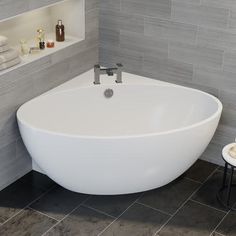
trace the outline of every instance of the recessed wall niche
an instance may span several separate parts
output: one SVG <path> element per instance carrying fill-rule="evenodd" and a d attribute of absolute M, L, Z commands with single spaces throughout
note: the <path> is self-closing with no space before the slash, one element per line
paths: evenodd
<path fill-rule="evenodd" d="M 0 21 L 0 34 L 8 37 L 10 47 L 16 48 L 17 50 L 21 51 L 20 46 L 20 40 L 26 40 L 29 47 L 33 47 L 37 46 L 37 29 L 42 28 L 45 30 L 45 41 L 51 39 L 55 41 L 55 47 L 53 48 L 46 48 L 38 53 L 27 55 L 29 56 L 21 56 L 21 63 L 15 66 L 0 72 L 2 74 L 13 69 L 48 55 L 85 39 L 85 5 L 84 0 L 65 0 L 45 7 L 26 12 L 11 18 L 4 19 Z M 55 26 L 60 18 L 65 26 L 65 42 L 56 42 L 55 40 Z"/>

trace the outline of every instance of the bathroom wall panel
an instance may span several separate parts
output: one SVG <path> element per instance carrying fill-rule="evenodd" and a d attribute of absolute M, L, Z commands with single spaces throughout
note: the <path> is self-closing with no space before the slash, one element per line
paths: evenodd
<path fill-rule="evenodd" d="M 102 9 L 107 9 L 120 10 L 121 4 L 121 0 L 100 0 L 99 3 Z"/>
<path fill-rule="evenodd" d="M 31 161 L 28 155 L 21 155 L 19 159 L 19 157 L 20 151 L 17 156 L 16 154 L 16 150 L 19 151 L 20 147 L 21 143 L 13 142 L 1 149 L 0 154 L 1 171 L 0 172 L 0 185 L 2 188 L 5 187 L 23 174 L 24 174 L 27 169 L 27 171 L 31 170 Z M 11 173 L 15 173 L 14 175 Z M 16 148 L 17 145 L 17 150 Z"/>
<path fill-rule="evenodd" d="M 117 11 L 106 9 L 100 9 L 99 21 L 102 28 L 106 28 L 114 30 L 125 30 L 133 32 L 142 33 L 143 35 L 144 31 L 144 16 L 140 15 L 131 14 L 126 12 Z"/>
<path fill-rule="evenodd" d="M 29 10 L 29 0 L 0 0 L 0 20 L 10 17 L 20 14 Z"/>
<path fill-rule="evenodd" d="M 62 0 L 39 0 L 41 1 L 37 0 L 28 0 L 29 2 L 29 8 L 30 10 L 33 9 L 46 6 L 49 5 L 59 2 L 64 1 Z"/>
<path fill-rule="evenodd" d="M 202 158 L 217 163 L 222 163 L 221 158 L 221 148 L 227 143 L 233 141 L 236 134 L 236 94 L 236 66 L 236 54 L 234 53 L 236 45 L 236 1 L 232 0 L 175 0 L 163 2 L 162 0 L 151 1 L 129 0 L 121 0 L 121 8 L 106 8 L 106 4 L 100 4 L 100 49 L 99 53 L 100 59 L 100 63 L 104 65 L 111 65 L 119 61 L 123 63 L 126 71 L 149 77 L 203 90 L 217 96 L 222 100 L 224 107 L 221 123 L 211 143 Z M 171 4 L 171 15 L 160 15 L 160 11 L 164 12 L 169 3 Z M 152 4 L 159 7 L 159 9 L 148 10 Z M 127 14 L 128 11 L 130 15 L 121 19 L 121 16 Z M 163 48 L 160 48 L 162 40 L 165 41 Z M 167 43 L 168 54 L 163 53 L 166 49 Z M 127 19 L 137 19 L 130 21 Z M 124 6 L 128 6 L 126 10 Z M 150 36 L 152 39 L 148 40 Z"/>
<path fill-rule="evenodd" d="M 227 27 L 228 22 L 229 10 L 229 9 L 220 8 L 212 7 L 213 6 L 198 5 L 185 3 L 181 3 L 177 0 L 172 0 L 172 10 L 171 19 L 178 22 L 190 23 L 191 24 L 210 27 L 223 28 Z"/>
<path fill-rule="evenodd" d="M 144 0 L 121 0 L 121 10 L 128 13 L 133 14 L 147 15 L 147 16 L 163 18 L 165 19 L 169 19 L 171 16 L 171 0 L 157 0 L 159 1 L 148 0 L 142 1 Z"/>
<path fill-rule="evenodd" d="M 187 63 L 191 63 L 197 65 L 203 65 L 209 67 L 213 67 L 218 68 L 222 66 L 223 62 L 223 55 L 224 51 L 220 49 L 218 49 L 202 46 L 197 45 L 178 42 L 170 42 L 169 45 L 169 58 L 185 62 Z"/>
<path fill-rule="evenodd" d="M 195 42 L 198 28 L 196 25 L 187 24 L 185 23 L 175 22 L 170 20 L 166 20 L 157 18 L 145 18 L 145 28 L 144 26 L 145 31 L 145 35 L 149 35 L 154 37 L 157 38 L 161 38 L 172 41 L 176 41 L 193 43 Z"/>
<path fill-rule="evenodd" d="M 234 30 L 226 29 L 216 29 L 203 27 L 199 27 L 199 29 L 197 37 L 197 44 L 201 46 L 210 47 L 218 49 L 229 50 L 229 51 L 234 50 L 236 49 L 236 32 L 232 31 Z"/>
<path fill-rule="evenodd" d="M 28 153 L 24 146 L 20 136 L 16 121 L 16 111 L 20 105 L 34 97 L 54 87 L 87 70 L 92 68 L 94 64 L 98 62 L 99 31 L 98 28 L 98 0 L 86 0 L 85 3 L 85 25 L 86 36 L 84 40 L 54 53 L 13 70 L 0 76 L 0 97 L 1 101 L 0 106 L 0 190 L 32 169 L 32 163 Z M 2 1 L 0 0 L 0 4 L 7 4 L 14 9 L 15 5 L 20 4 L 21 0 Z M 30 0 L 32 4 L 51 4 L 55 0 L 43 1 Z M 13 14 L 17 14 L 9 10 L 8 15 Z M 1 13 L 2 8 L 0 6 L 0 17 Z M 27 7 L 21 10 L 28 10 Z M 23 3 L 29 2 L 24 0 Z M 4 8 L 8 11 L 8 8 Z"/>

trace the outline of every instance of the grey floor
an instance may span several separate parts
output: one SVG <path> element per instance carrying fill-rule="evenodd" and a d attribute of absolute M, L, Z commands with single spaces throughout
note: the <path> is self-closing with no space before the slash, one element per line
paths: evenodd
<path fill-rule="evenodd" d="M 47 177 L 36 172 L 32 172 L 26 175 L 12 185 L 0 192 L 0 236 L 42 235 L 49 236 L 63 235 L 90 236 L 96 235 L 109 236 L 147 236 L 151 235 L 170 236 L 202 236 L 207 235 L 218 236 L 227 235 L 231 236 L 236 235 L 236 213 L 224 209 L 216 200 L 216 194 L 221 182 L 223 171 L 221 167 L 200 160 L 182 176 L 168 185 L 158 189 L 138 194 L 114 196 L 91 196 L 74 193 L 64 189 L 57 185 Z M 232 202 L 236 200 L 236 193 L 232 193 Z"/>

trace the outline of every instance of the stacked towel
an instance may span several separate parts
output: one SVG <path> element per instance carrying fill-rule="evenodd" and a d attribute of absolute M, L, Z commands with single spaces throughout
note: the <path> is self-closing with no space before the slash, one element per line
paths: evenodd
<path fill-rule="evenodd" d="M 8 40 L 5 36 L 1 36 L 0 34 L 0 71 L 8 68 L 20 63 L 21 62 L 18 51 L 9 47 Z"/>

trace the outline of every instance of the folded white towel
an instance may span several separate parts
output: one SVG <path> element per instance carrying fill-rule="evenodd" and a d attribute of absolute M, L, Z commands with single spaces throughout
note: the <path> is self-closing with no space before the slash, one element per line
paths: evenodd
<path fill-rule="evenodd" d="M 0 71 L 11 67 L 16 65 L 20 63 L 21 61 L 20 57 L 18 57 L 10 61 L 0 64 Z"/>
<path fill-rule="evenodd" d="M 18 57 L 19 55 L 18 51 L 14 49 L 10 48 L 12 49 L 10 49 L 7 51 L 0 53 L 0 65 L 3 63 L 10 61 Z"/>
<path fill-rule="evenodd" d="M 6 45 L 0 46 L 0 53 L 3 52 L 4 52 L 8 50 L 9 50 L 9 45 L 8 44 Z"/>
<path fill-rule="evenodd" d="M 2 46 L 8 44 L 8 38 L 4 36 L 1 36 L 0 34 L 0 46 Z"/>

